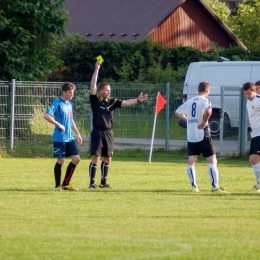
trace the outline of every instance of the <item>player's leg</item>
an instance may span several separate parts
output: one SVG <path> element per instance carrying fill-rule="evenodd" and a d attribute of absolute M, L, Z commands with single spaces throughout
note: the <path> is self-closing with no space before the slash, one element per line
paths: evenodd
<path fill-rule="evenodd" d="M 93 129 L 91 133 L 91 142 L 90 153 L 92 157 L 92 159 L 89 166 L 89 175 L 90 183 L 89 188 L 94 188 L 95 190 L 98 186 L 95 184 L 95 180 L 97 168 L 98 163 L 100 158 L 102 146 L 102 140 L 101 131 L 100 131 L 97 129 Z"/>
<path fill-rule="evenodd" d="M 71 185 L 70 186 L 70 182 L 74 172 L 77 165 L 80 161 L 80 157 L 78 151 L 77 145 L 76 144 L 74 140 L 73 142 L 65 143 L 66 148 L 66 152 L 65 157 L 71 157 L 72 160 L 67 167 L 66 173 L 63 181 L 62 185 L 64 188 L 64 189 L 72 191 L 77 191 L 79 190 Z"/>
<path fill-rule="evenodd" d="M 219 175 L 217 165 L 217 159 L 215 153 L 215 148 L 211 137 L 207 138 L 205 137 L 201 144 L 200 149 L 200 150 L 202 154 L 206 159 L 208 163 L 208 174 L 210 178 L 212 187 L 212 190 L 215 190 L 219 188 L 219 183 L 218 185 L 219 179 Z"/>
<path fill-rule="evenodd" d="M 251 139 L 250 150 L 250 155 L 249 160 L 253 168 L 253 171 L 255 176 L 256 184 L 253 188 L 255 191 L 260 193 L 260 153 L 258 148 L 260 147 L 260 137 L 256 137 Z"/>
<path fill-rule="evenodd" d="M 92 156 L 92 161 L 90 162 L 89 169 L 89 173 L 90 183 L 89 188 L 97 188 L 97 185 L 95 183 L 95 179 L 96 175 L 97 167 L 100 157 L 101 156 L 93 155 Z"/>
<path fill-rule="evenodd" d="M 203 145 L 201 146 L 201 150 L 202 154 L 206 159 L 208 163 L 208 174 L 210 178 L 213 192 L 227 193 L 229 193 L 219 186 L 219 172 L 217 166 L 217 161 L 215 149 L 213 142 L 211 137 L 207 137 L 209 138 L 204 138 Z"/>
<path fill-rule="evenodd" d="M 193 190 L 198 192 L 199 190 L 199 186 L 198 188 L 196 174 L 195 164 L 197 160 L 197 155 L 194 156 L 189 156 L 188 164 L 187 169 L 187 173 Z"/>
<path fill-rule="evenodd" d="M 217 160 L 215 154 L 211 156 L 206 158 L 206 159 L 208 163 L 208 173 L 211 181 L 212 189 L 212 190 L 220 188 L 219 187 L 219 174 L 217 166 Z"/>
<path fill-rule="evenodd" d="M 109 165 L 111 161 L 111 157 L 103 157 L 101 165 L 101 182 L 100 187 L 103 188 L 110 188 L 110 186 L 111 185 L 107 184 L 107 179 L 109 167 Z"/>
<path fill-rule="evenodd" d="M 260 162 L 259 162 L 255 164 L 252 164 L 253 170 L 255 176 L 256 184 L 253 188 L 255 191 L 260 193 Z M 252 158 L 256 156 L 260 157 L 259 155 L 251 155 L 250 161 L 257 160 L 257 159 Z"/>
<path fill-rule="evenodd" d="M 60 191 L 63 189 L 61 185 L 61 184 L 62 166 L 64 162 L 65 151 L 64 146 L 62 142 L 53 142 L 53 154 L 54 158 L 57 158 L 56 165 L 55 163 L 54 170 L 55 188 L 56 191 Z"/>
<path fill-rule="evenodd" d="M 98 186 L 101 188 L 111 188 L 111 187 L 107 182 L 108 172 L 110 163 L 112 158 L 113 152 L 113 132 L 111 131 L 105 131 L 107 132 L 103 132 L 102 139 L 102 145 L 103 143 L 102 152 L 101 150 L 102 155 L 101 172 L 101 184 Z"/>
<path fill-rule="evenodd" d="M 196 144 L 192 143 L 188 143 L 188 152 L 189 156 L 188 160 L 187 173 L 192 187 L 193 191 L 199 192 L 199 188 L 197 184 L 196 172 L 195 165 L 197 160 L 198 154 Z"/>

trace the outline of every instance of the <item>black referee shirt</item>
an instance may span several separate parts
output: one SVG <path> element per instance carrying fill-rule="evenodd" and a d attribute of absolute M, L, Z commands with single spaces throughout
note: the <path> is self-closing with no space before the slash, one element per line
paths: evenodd
<path fill-rule="evenodd" d="M 106 100 L 99 97 L 90 93 L 90 102 L 92 110 L 93 115 L 92 124 L 93 122 L 93 127 L 102 131 L 103 130 L 109 130 L 113 128 L 114 112 L 116 108 L 121 108 L 122 101 L 117 99 L 108 99 Z"/>

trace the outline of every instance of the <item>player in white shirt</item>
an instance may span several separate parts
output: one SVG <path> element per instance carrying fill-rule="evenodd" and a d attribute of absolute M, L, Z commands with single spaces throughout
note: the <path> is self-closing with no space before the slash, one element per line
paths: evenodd
<path fill-rule="evenodd" d="M 195 165 L 198 157 L 201 153 L 205 157 L 208 163 L 208 172 L 211 182 L 212 187 L 212 191 L 216 192 L 227 193 L 223 188 L 219 187 L 219 175 L 217 165 L 217 160 L 215 152 L 215 148 L 212 139 L 210 135 L 210 130 L 208 124 L 208 120 L 210 117 L 212 112 L 211 107 L 211 103 L 207 98 L 209 94 L 210 90 L 210 84 L 207 82 L 201 82 L 198 87 L 198 95 L 188 100 L 183 104 L 176 110 L 175 115 L 181 119 L 187 122 L 188 155 L 189 155 L 187 170 L 188 176 L 194 192 L 199 192 L 199 188 L 197 184 L 196 178 L 196 174 Z"/>
<path fill-rule="evenodd" d="M 254 173 L 256 181 L 256 185 L 253 187 L 254 191 L 260 193 L 260 96 L 256 92 L 256 86 L 253 82 L 248 82 L 243 85 L 243 90 L 244 94 L 247 99 L 247 108 L 250 125 L 250 126 L 252 130 L 251 134 L 250 153 L 249 160 L 253 168 Z"/>
<path fill-rule="evenodd" d="M 256 94 L 259 94 L 260 96 L 260 79 L 259 81 L 255 82 L 256 90 Z"/>

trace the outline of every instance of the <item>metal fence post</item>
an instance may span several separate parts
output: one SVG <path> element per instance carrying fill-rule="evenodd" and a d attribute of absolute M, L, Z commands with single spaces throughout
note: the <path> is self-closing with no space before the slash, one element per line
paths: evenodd
<path fill-rule="evenodd" d="M 11 113 L 10 118 L 10 150 L 13 151 L 14 139 L 14 116 L 15 110 L 14 112 L 15 100 L 15 79 L 12 79 L 11 82 L 11 105 L 10 109 Z"/>
<path fill-rule="evenodd" d="M 246 99 L 242 89 L 240 91 L 240 101 L 241 99 L 240 108 L 240 120 L 239 137 L 239 147 L 240 155 L 244 157 L 245 155 L 246 157 L 247 143 L 247 137 L 248 123 L 248 119 L 246 111 Z"/>
<path fill-rule="evenodd" d="M 224 134 L 223 136 L 224 128 L 224 111 L 225 113 L 224 108 L 224 92 L 225 90 L 223 86 L 221 86 L 221 103 L 220 108 L 221 106 L 220 113 L 220 135 L 219 139 L 220 143 L 220 149 L 219 151 L 221 157 L 223 154 L 223 138 Z"/>
<path fill-rule="evenodd" d="M 166 128 L 165 137 L 165 151 L 169 151 L 169 116 L 170 100 L 170 83 L 166 83 L 166 101 L 167 99 L 166 108 L 166 121 L 165 130 Z"/>

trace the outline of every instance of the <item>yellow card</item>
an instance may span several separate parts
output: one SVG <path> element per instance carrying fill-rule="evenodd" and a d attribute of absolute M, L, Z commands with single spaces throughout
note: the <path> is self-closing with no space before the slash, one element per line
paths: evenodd
<path fill-rule="evenodd" d="M 101 63 L 105 62 L 104 61 L 101 55 L 100 55 L 96 57 L 97 61 L 99 61 Z"/>

